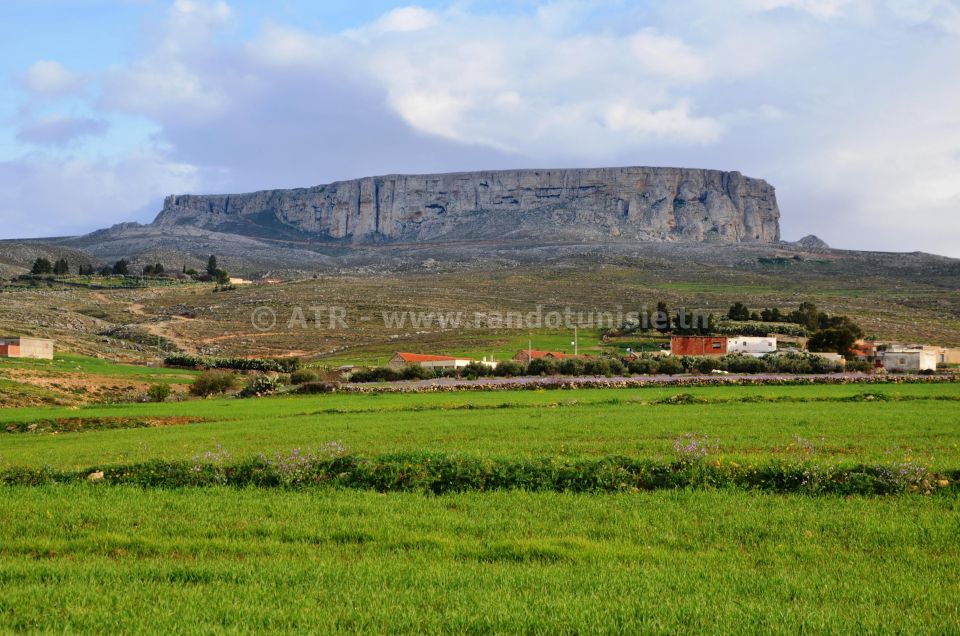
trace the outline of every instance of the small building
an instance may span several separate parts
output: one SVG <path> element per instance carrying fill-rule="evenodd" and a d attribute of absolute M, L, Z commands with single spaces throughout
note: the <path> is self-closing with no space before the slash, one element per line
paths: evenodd
<path fill-rule="evenodd" d="M 880 359 L 886 371 L 901 372 L 915 372 L 929 370 L 936 370 L 938 357 L 936 352 L 928 349 L 892 349 L 880 352 Z"/>
<path fill-rule="evenodd" d="M 431 368 L 449 369 L 453 369 L 465 367 L 471 363 L 470 359 L 459 358 L 447 356 L 434 355 L 403 352 L 398 352 L 392 357 L 388 363 L 389 368 L 400 369 L 409 366 L 419 366 Z"/>
<path fill-rule="evenodd" d="M 252 284 L 252 281 L 245 279 L 237 277 L 230 277 L 228 281 L 230 285 L 248 285 Z"/>
<path fill-rule="evenodd" d="M 727 352 L 731 354 L 740 354 L 755 357 L 759 357 L 777 352 L 777 338 L 768 336 L 764 337 L 736 336 L 727 338 Z"/>
<path fill-rule="evenodd" d="M 728 353 L 727 346 L 728 338 L 721 336 L 673 336 L 671 339 L 671 351 L 674 356 L 722 356 Z"/>
<path fill-rule="evenodd" d="M 48 359 L 53 359 L 54 355 L 54 341 L 49 339 L 13 336 L 15 337 L 0 337 L 0 357 L 19 358 Z"/>

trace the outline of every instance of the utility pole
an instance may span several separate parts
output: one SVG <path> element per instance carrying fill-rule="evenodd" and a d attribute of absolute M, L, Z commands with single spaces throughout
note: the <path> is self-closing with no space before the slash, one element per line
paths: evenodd
<path fill-rule="evenodd" d="M 574 341 L 571 343 L 574 347 L 574 355 L 578 355 L 578 333 L 576 325 L 574 328 Z"/>

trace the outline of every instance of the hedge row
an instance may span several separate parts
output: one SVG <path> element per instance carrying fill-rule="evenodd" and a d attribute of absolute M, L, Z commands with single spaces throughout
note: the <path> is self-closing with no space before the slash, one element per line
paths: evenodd
<path fill-rule="evenodd" d="M 703 460 L 664 462 L 621 457 L 575 460 L 557 458 L 525 459 L 489 459 L 433 454 L 402 454 L 368 458 L 350 455 L 299 454 L 296 450 L 291 456 L 262 457 L 236 462 L 206 461 L 158 461 L 78 471 L 8 467 L 0 473 L 0 485 L 32 486 L 85 481 L 98 484 L 128 485 L 152 488 L 172 488 L 220 485 L 294 488 L 320 486 L 391 491 L 413 491 L 439 494 L 455 492 L 518 489 L 534 491 L 593 492 L 624 492 L 692 488 L 733 488 L 775 493 L 858 495 L 881 495 L 954 491 L 960 470 L 937 474 L 916 465 L 861 465 L 841 467 L 779 462 L 745 466 L 730 462 Z"/>
<path fill-rule="evenodd" d="M 300 358 L 221 358 L 205 356 L 197 356 L 179 353 L 168 356 L 164 359 L 165 366 L 173 367 L 219 369 L 230 369 L 242 371 L 254 371 L 288 373 L 295 371 L 300 367 Z"/>

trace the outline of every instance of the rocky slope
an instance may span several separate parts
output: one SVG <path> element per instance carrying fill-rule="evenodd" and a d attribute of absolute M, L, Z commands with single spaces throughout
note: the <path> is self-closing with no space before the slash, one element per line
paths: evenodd
<path fill-rule="evenodd" d="M 669 168 L 628 167 L 588 169 L 491 171 L 426 175 L 393 175 L 345 181 L 309 188 L 228 195 L 184 195 L 168 197 L 152 227 L 163 231 L 185 226 L 218 232 L 279 239 L 334 240 L 358 244 L 447 240 L 511 239 L 562 239 L 772 243 L 780 240 L 779 215 L 774 188 L 762 180 L 745 177 L 738 172 Z"/>

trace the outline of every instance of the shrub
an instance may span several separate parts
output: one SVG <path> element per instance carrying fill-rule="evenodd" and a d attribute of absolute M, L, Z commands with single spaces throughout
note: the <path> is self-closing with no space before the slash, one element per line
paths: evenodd
<path fill-rule="evenodd" d="M 684 370 L 683 366 L 680 360 L 675 357 L 670 356 L 668 357 L 664 356 L 658 360 L 658 374 L 675 375 L 683 372 Z"/>
<path fill-rule="evenodd" d="M 266 395 L 276 392 L 282 388 L 283 384 L 279 377 L 259 374 L 249 378 L 246 384 L 240 393 L 240 397 L 250 397 Z"/>
<path fill-rule="evenodd" d="M 165 366 L 195 368 L 222 369 L 231 369 L 243 371 L 254 371 L 288 373 L 298 370 L 302 361 L 298 358 L 278 358 L 274 359 L 262 358 L 221 358 L 183 354 L 175 354 L 165 357 L 164 362 Z"/>
<path fill-rule="evenodd" d="M 528 367 L 528 373 L 531 375 L 539 375 L 543 376 L 548 375 L 558 375 L 560 372 L 560 364 L 556 359 L 550 358 L 539 358 L 532 360 Z"/>
<path fill-rule="evenodd" d="M 490 376 L 493 372 L 492 368 L 478 362 L 470 362 L 467 366 L 453 370 L 453 375 L 457 377 L 471 378 L 472 379 Z"/>
<path fill-rule="evenodd" d="M 845 371 L 851 372 L 870 373 L 873 369 L 873 365 L 869 361 L 863 360 L 851 360 L 846 362 Z"/>
<path fill-rule="evenodd" d="M 414 380 L 435 379 L 438 375 L 438 369 L 417 365 L 409 365 L 400 371 L 400 379 L 407 380 Z"/>
<path fill-rule="evenodd" d="M 165 384 L 155 384 L 150 387 L 147 393 L 149 401 L 154 402 L 163 402 L 171 395 L 171 389 L 169 385 Z"/>
<path fill-rule="evenodd" d="M 586 373 L 593 373 L 586 370 L 587 364 L 581 359 L 571 358 L 562 360 L 559 365 L 559 372 L 564 375 L 578 376 L 583 375 Z"/>
<path fill-rule="evenodd" d="M 527 372 L 527 366 L 518 361 L 510 360 L 506 361 L 500 362 L 494 370 L 493 375 L 500 377 L 517 377 L 525 375 Z"/>
<path fill-rule="evenodd" d="M 652 358 L 639 358 L 628 362 L 628 368 L 630 373 L 642 375 L 653 375 L 657 373 L 659 369 L 659 365 L 656 359 Z"/>
<path fill-rule="evenodd" d="M 389 367 L 377 367 L 358 371 L 352 374 L 350 378 L 350 382 L 357 383 L 382 382 L 400 380 L 401 376 L 399 372 Z"/>
<path fill-rule="evenodd" d="M 237 387 L 238 379 L 236 375 L 231 372 L 215 370 L 202 373 L 196 378 L 190 388 L 191 394 L 198 396 L 206 396 L 218 394 L 223 394 L 233 390 Z"/>
<path fill-rule="evenodd" d="M 306 368 L 308 369 L 300 369 L 290 374 L 290 384 L 299 385 L 310 382 L 316 382 L 321 380 L 321 374 L 318 370 Z"/>
<path fill-rule="evenodd" d="M 770 370 L 767 362 L 763 359 L 749 356 L 737 355 L 729 355 L 722 358 L 720 368 L 735 373 L 764 373 Z"/>

